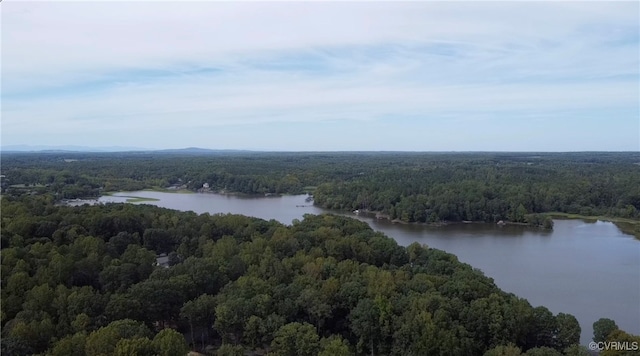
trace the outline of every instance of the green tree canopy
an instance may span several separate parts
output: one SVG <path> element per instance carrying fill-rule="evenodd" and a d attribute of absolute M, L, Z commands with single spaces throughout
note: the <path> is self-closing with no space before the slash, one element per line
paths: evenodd
<path fill-rule="evenodd" d="M 190 350 L 183 335 L 172 329 L 162 329 L 154 338 L 152 344 L 155 349 L 157 354 L 161 356 L 178 356 L 185 355 Z"/>
<path fill-rule="evenodd" d="M 593 340 L 596 342 L 602 342 L 606 341 L 609 335 L 614 331 L 619 329 L 617 325 L 614 320 L 606 318 L 602 318 L 593 323 L 593 329 L 594 333 Z"/>
<path fill-rule="evenodd" d="M 306 323 L 301 323 L 295 322 L 284 325 L 276 331 L 271 347 L 274 355 L 281 356 L 306 356 L 317 355 L 319 348 L 319 338 L 313 325 Z"/>

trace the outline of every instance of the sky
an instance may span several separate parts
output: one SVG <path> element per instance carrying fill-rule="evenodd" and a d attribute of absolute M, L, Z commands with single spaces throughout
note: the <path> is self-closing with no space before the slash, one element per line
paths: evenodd
<path fill-rule="evenodd" d="M 640 2 L 471 1 L 431 2 L 180 2 L 176 1 L 108 2 L 41 2 L 6 0 L 1 2 L 1 145 L 42 145 L 117 146 L 156 149 L 190 147 L 286 151 L 640 151 Z"/>

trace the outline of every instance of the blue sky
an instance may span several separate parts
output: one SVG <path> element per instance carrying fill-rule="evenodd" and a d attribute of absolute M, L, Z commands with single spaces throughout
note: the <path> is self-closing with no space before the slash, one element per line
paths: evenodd
<path fill-rule="evenodd" d="M 228 149 L 281 150 L 515 151 L 640 151 L 639 2 L 274 2 L 35 2 L 6 0 L 0 7 L 2 19 L 2 145 L 64 145 L 160 148 L 198 147 Z"/>

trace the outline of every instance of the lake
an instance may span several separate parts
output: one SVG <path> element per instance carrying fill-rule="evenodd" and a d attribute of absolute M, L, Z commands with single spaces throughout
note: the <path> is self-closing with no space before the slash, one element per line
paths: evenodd
<path fill-rule="evenodd" d="M 592 339 L 592 323 L 602 317 L 613 318 L 621 329 L 640 336 L 640 241 L 620 231 L 614 224 L 602 221 L 587 223 L 581 220 L 555 220 L 553 232 L 544 232 L 521 226 L 499 226 L 492 224 L 457 224 L 443 227 L 397 224 L 360 214 L 343 214 L 367 222 L 373 229 L 381 231 L 404 246 L 416 242 L 454 254 L 463 262 L 481 270 L 502 289 L 527 299 L 534 306 L 544 305 L 554 313 L 563 312 L 576 316 L 582 328 L 581 343 L 586 344 Z M 306 195 L 274 197 L 246 197 L 212 194 L 188 194 L 139 191 L 135 192 L 122 192 L 100 198 L 99 202 L 126 202 L 126 196 L 154 198 L 159 200 L 142 202 L 162 207 L 199 213 L 233 213 L 257 217 L 268 220 L 273 219 L 289 225 L 293 219 L 302 219 L 304 214 L 318 214 L 330 211 L 318 208 L 305 201 Z"/>

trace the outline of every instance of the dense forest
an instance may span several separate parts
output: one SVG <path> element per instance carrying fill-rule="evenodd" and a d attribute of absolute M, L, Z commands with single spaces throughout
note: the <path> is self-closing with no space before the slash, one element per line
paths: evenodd
<path fill-rule="evenodd" d="M 294 194 L 312 191 L 317 205 L 340 210 L 363 209 L 406 222 L 434 222 L 468 220 L 494 221 L 501 219 L 545 227 L 549 212 L 611 216 L 637 221 L 640 207 L 640 159 L 635 154 L 542 154 L 302 153 L 227 153 L 207 154 L 109 153 L 2 153 L 1 276 L 1 352 L 10 355 L 184 355 L 189 350 L 218 355 L 587 355 L 586 350 L 578 344 L 581 328 L 574 316 L 530 305 L 526 300 L 499 290 L 490 278 L 442 251 L 414 244 L 405 248 L 359 221 L 335 215 L 308 216 L 289 225 L 236 215 L 200 215 L 143 205 L 117 204 L 73 207 L 58 204 L 63 199 L 93 197 L 115 190 L 164 189 L 252 194 Z M 594 324 L 595 341 L 640 341 L 618 328 L 613 320 L 601 319 Z M 602 355 L 625 354 L 608 351 Z"/>
<path fill-rule="evenodd" d="M 3 196 L 2 201 L 2 311 L 2 355 L 185 355 L 188 349 L 216 355 L 475 355 L 586 355 L 586 349 L 577 345 L 581 329 L 574 316 L 562 313 L 554 315 L 545 307 L 532 307 L 526 300 L 499 290 L 491 279 L 447 253 L 416 244 L 405 248 L 359 221 L 335 215 L 308 215 L 290 225 L 236 215 L 214 215 L 179 212 L 146 205 L 116 204 L 76 207 L 56 206 L 51 195 Z M 635 341 L 639 339 L 616 328 L 615 322 L 602 319 L 598 338 Z M 158 256 L 167 256 L 167 266 L 158 265 Z"/>
<path fill-rule="evenodd" d="M 111 191 L 149 189 L 175 189 L 202 190 L 206 183 L 207 191 L 248 194 L 298 194 L 306 191 L 313 193 L 316 205 L 329 209 L 370 211 L 383 218 L 409 223 L 414 222 L 438 224 L 444 222 L 471 221 L 524 223 L 551 229 L 553 214 L 616 218 L 626 231 L 640 236 L 640 154 L 633 153 L 311 153 L 221 152 L 204 154 L 182 153 L 59 153 L 2 153 L 3 191 L 11 194 L 52 192 L 56 199 L 88 197 Z"/>

